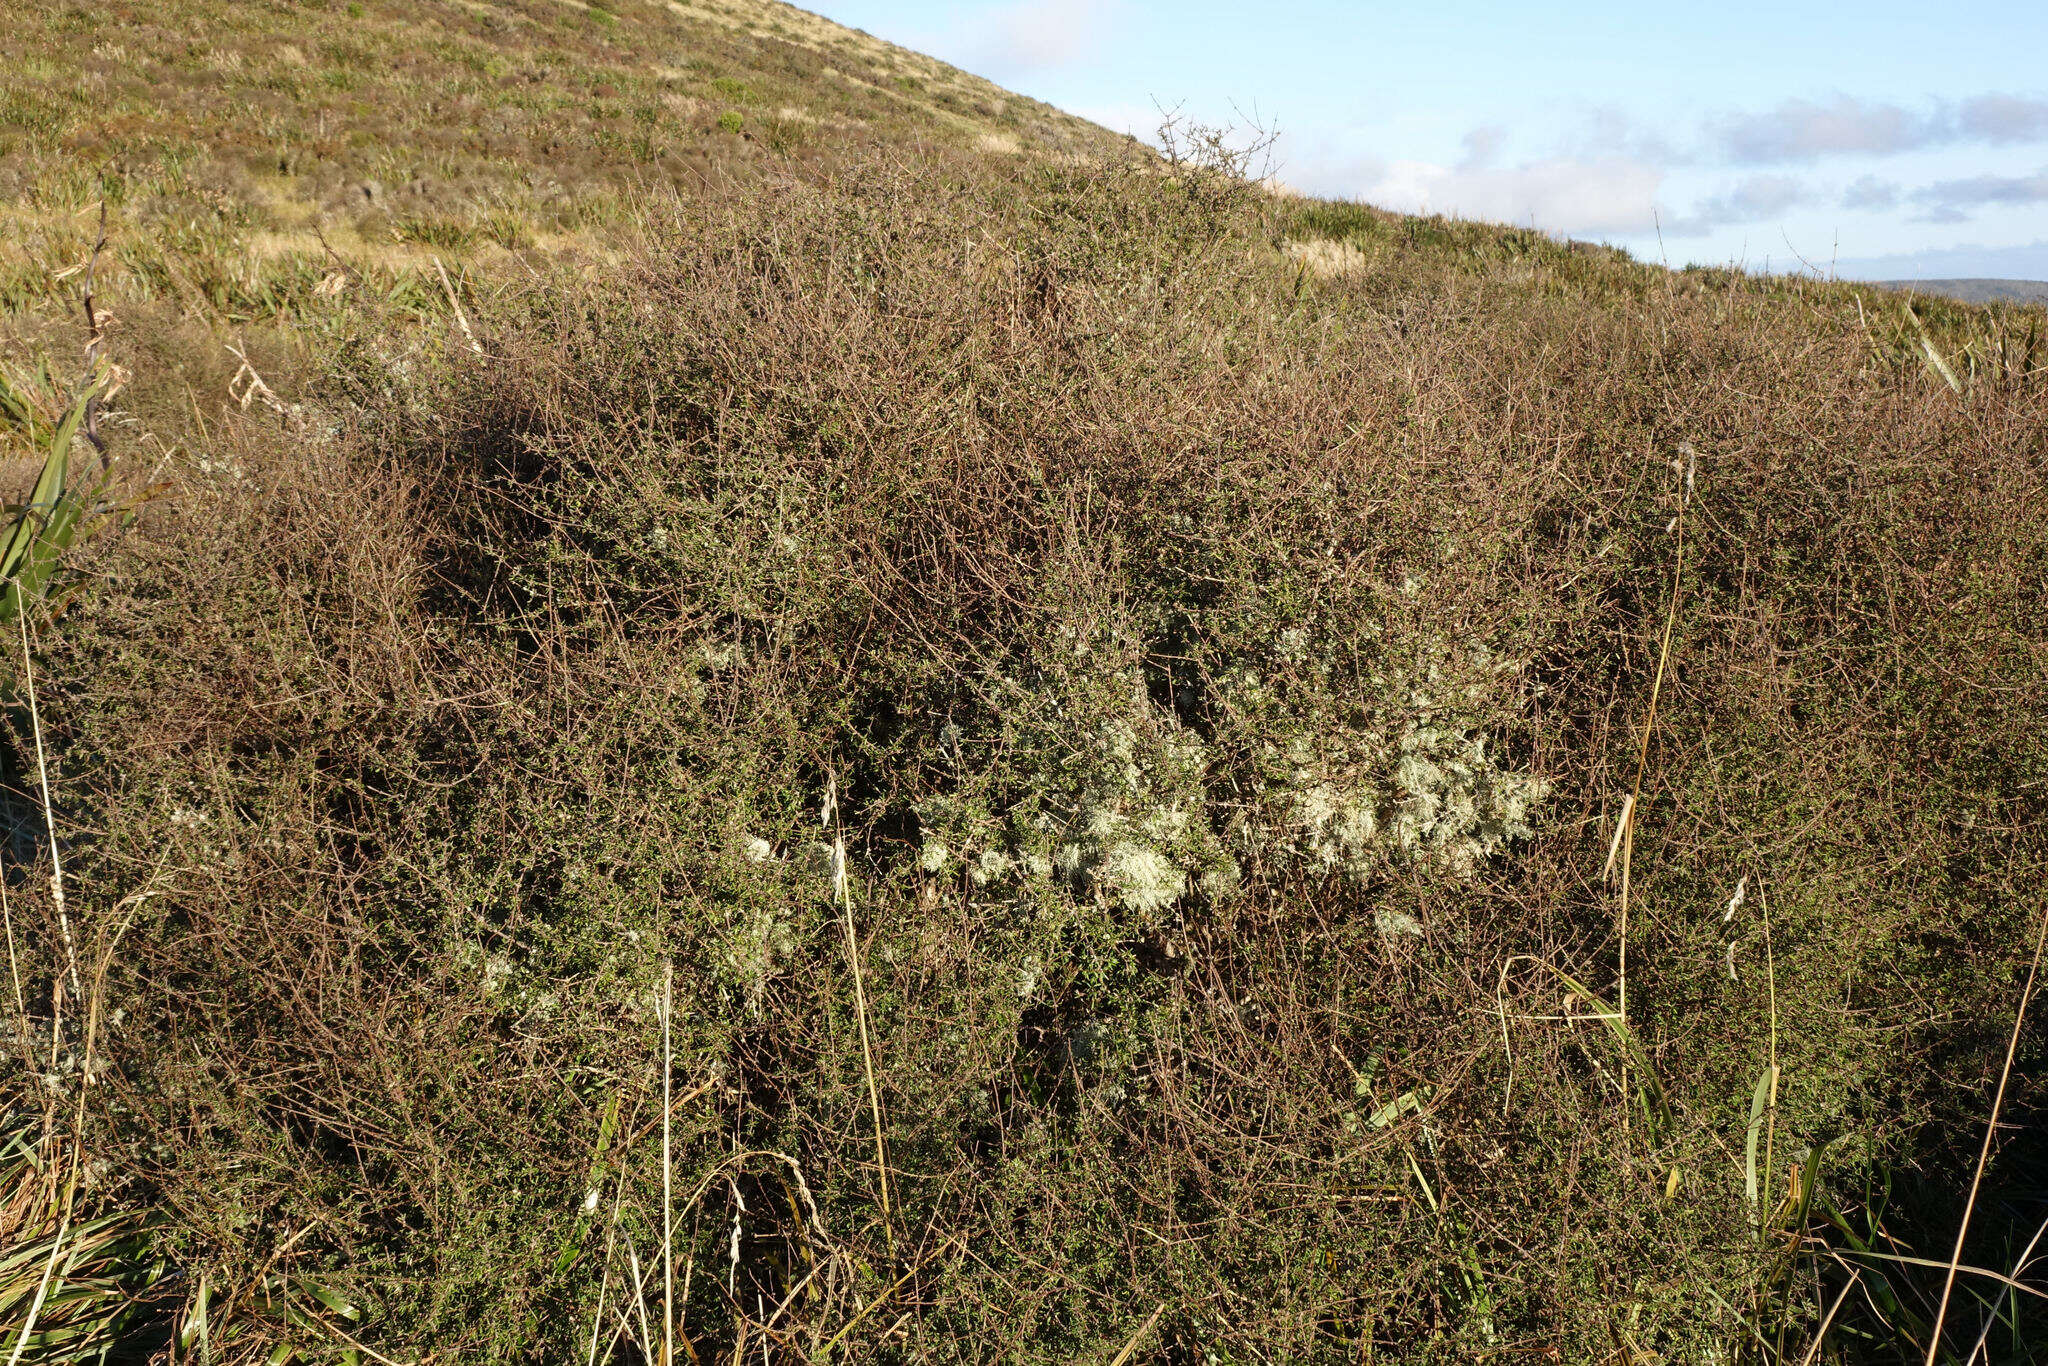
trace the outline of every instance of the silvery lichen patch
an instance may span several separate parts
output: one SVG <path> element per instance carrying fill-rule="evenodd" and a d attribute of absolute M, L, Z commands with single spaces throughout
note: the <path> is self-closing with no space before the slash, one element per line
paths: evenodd
<path fill-rule="evenodd" d="M 1223 670 L 1208 692 L 1214 739 L 1153 699 L 1135 667 L 1114 674 L 1115 684 L 1056 691 L 1055 679 L 1041 678 L 1025 713 L 1041 720 L 1006 727 L 1007 776 L 1016 784 L 1005 803 L 951 794 L 928 799 L 916 808 L 924 831 L 918 861 L 925 874 L 964 876 L 979 890 L 1054 877 L 1075 893 L 1151 923 L 1192 893 L 1225 896 L 1242 881 L 1240 860 L 1342 874 L 1363 883 L 1393 866 L 1423 867 L 1462 877 L 1530 832 L 1531 813 L 1548 792 L 1544 780 L 1503 765 L 1487 734 L 1487 721 L 1501 715 L 1516 669 L 1479 646 L 1456 649 L 1432 637 L 1411 648 L 1411 663 L 1386 663 L 1361 681 L 1321 657 L 1308 631 L 1281 631 L 1267 658 Z M 962 729 L 949 718 L 941 742 L 949 759 L 960 754 Z"/>
<path fill-rule="evenodd" d="M 1488 756 L 1485 737 L 1458 724 L 1419 724 L 1409 722 L 1389 741 L 1370 735 L 1347 737 L 1341 744 L 1320 746 L 1300 736 L 1286 750 L 1282 836 L 1288 851 L 1310 866 L 1365 879 L 1394 861 L 1431 865 L 1464 875 L 1516 838 L 1528 837 L 1530 812 L 1548 790 L 1540 778 L 1499 768 Z"/>
<path fill-rule="evenodd" d="M 1286 672 L 1286 687 L 1244 663 L 1225 671 L 1214 688 L 1221 729 L 1257 758 L 1256 798 L 1230 822 L 1234 841 L 1252 855 L 1364 881 L 1395 865 L 1421 866 L 1463 876 L 1530 832 L 1530 813 L 1548 792 L 1543 779 L 1503 766 L 1489 746 L 1488 721 L 1504 713 L 1517 667 L 1480 645 L 1458 646 L 1427 633 L 1396 648 L 1379 636 L 1385 654 L 1362 676 L 1300 647 L 1299 631 L 1283 632 L 1272 662 Z"/>
<path fill-rule="evenodd" d="M 1097 762 L 1083 774 L 1055 855 L 1055 866 L 1080 888 L 1142 916 L 1153 917 L 1180 900 L 1203 874 L 1221 875 L 1230 863 L 1210 829 L 1206 784 L 1209 755 L 1199 739 L 1173 716 L 1150 700 L 1140 682 L 1132 679 L 1123 713 L 1097 721 L 1089 738 Z"/>
<path fill-rule="evenodd" d="M 1148 697 L 1140 674 L 1124 671 L 1113 675 L 1114 685 L 1050 699 L 1041 711 L 1050 721 L 1012 727 L 1011 773 L 1017 783 L 1000 817 L 979 801 L 952 795 L 930 798 L 916 808 L 924 829 L 918 864 L 927 874 L 963 873 L 977 889 L 1055 880 L 1077 894 L 1151 922 L 1198 886 L 1213 889 L 1234 885 L 1236 868 L 1213 832 L 1206 785 L 1210 754 L 1193 732 Z"/>

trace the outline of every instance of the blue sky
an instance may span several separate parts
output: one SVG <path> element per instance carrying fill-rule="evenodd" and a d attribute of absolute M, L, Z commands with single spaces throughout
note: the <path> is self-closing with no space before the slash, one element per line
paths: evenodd
<path fill-rule="evenodd" d="M 1119 130 L 1149 133 L 1162 103 L 1203 121 L 1243 123 L 1238 110 L 1280 130 L 1278 178 L 1306 192 L 1499 220 L 1622 244 L 1644 258 L 1796 269 L 1801 261 L 1849 275 L 2048 277 L 2048 0 L 1983 0 L 1959 6 L 1889 1 L 1645 6 L 1613 0 L 1340 4 L 1333 0 L 1271 0 L 1260 6 L 1179 0 L 811 0 L 827 17 L 926 52 Z"/>

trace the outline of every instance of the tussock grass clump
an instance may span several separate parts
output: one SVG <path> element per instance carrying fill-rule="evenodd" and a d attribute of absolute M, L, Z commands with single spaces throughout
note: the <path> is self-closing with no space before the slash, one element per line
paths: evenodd
<path fill-rule="evenodd" d="M 1206 173 L 991 160 L 893 164 L 678 202 L 615 274 L 549 274 L 474 310 L 482 357 L 455 346 L 402 381 L 344 357 L 327 404 L 346 419 L 281 442 L 257 422 L 227 429 L 242 480 L 186 479 L 44 643 L 77 917 L 150 879 L 108 991 L 123 1007 L 92 1135 L 173 1213 L 165 1254 L 223 1287 L 304 1273 L 363 1311 L 344 1331 L 398 1359 L 623 1360 L 738 1356 L 1468 1360 L 1508 1351 L 1705 1361 L 1806 1346 L 1853 1270 L 1910 1303 L 1912 1271 L 1845 1254 L 1788 1283 L 1759 1268 L 1827 1232 L 1830 1190 L 1891 1168 L 1940 1185 L 1947 1126 L 1981 1114 L 2037 911 L 2048 759 L 2040 586 L 2048 561 L 2039 376 L 1988 377 L 1962 393 L 1873 347 L 1850 296 L 1656 290 L 1644 268 L 1557 248 L 1449 271 L 1394 245 L 1369 269 L 1314 274 L 1284 251 L 1299 212 Z M 1634 769 L 1669 600 L 1680 447 L 1696 452 L 1685 577 L 1635 831 L 1627 1019 L 1607 1007 L 1619 949 L 1603 864 Z M 1743 1168 L 1757 1074 L 1783 1063 L 1763 1159 Z M 1742 878 L 1772 921 L 1725 913 Z"/>

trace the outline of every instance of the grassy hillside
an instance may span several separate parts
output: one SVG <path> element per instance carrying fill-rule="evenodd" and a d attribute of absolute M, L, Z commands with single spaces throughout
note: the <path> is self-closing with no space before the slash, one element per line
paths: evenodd
<path fill-rule="evenodd" d="M 42 531 L 9 632 L 8 1145 L 0 1154 L 0 1333 L 29 1360 L 431 1361 L 1894 1362 L 2031 1361 L 2042 1351 L 2033 1237 L 2048 1216 L 2039 1025 L 2005 1055 L 2048 901 L 2048 368 L 2040 315 L 1724 272 L 1669 272 L 1525 231 L 1264 195 L 1201 137 L 1162 159 L 911 55 L 772 6 L 172 4 L 128 17 L 59 9 L 10 35 L 5 156 L 35 267 L 9 299 L 8 436 L 24 460 L 63 442 L 100 184 L 89 149 L 122 150 L 93 288 L 114 317 L 89 378 L 112 476 L 75 437 L 78 532 Z M 1944 1277 L 1994 1093 L 2004 1124 L 1945 1312 Z"/>
<path fill-rule="evenodd" d="M 0 277 L 0 306 L 16 310 L 49 293 L 52 274 L 79 261 L 93 224 L 78 219 L 107 190 L 136 235 L 116 257 L 138 294 L 203 301 L 234 316 L 299 306 L 328 263 L 315 227 L 335 246 L 391 265 L 422 260 L 426 252 L 491 255 L 598 239 L 633 202 L 627 191 L 735 176 L 779 158 L 826 166 L 862 144 L 932 142 L 1015 151 L 1097 149 L 1112 140 L 1104 131 L 933 61 L 768 0 L 618 0 L 509 0 L 243 4 L 220 0 L 179 0 L 173 4 L 41 5 L 21 15 L 0 41 L 0 198 L 12 247 Z"/>
<path fill-rule="evenodd" d="M 457 283 L 517 277 L 541 260 L 604 265 L 659 198 L 798 168 L 823 175 L 877 147 L 978 150 L 987 155 L 1103 153 L 1122 142 L 1098 128 L 934 61 L 769 0 L 629 0 L 588 5 L 580 0 L 264 0 L 175 0 L 171 3 L 35 4 L 0 32 L 0 334 L 32 356 L 50 318 L 71 314 L 105 201 L 115 230 L 99 272 L 101 297 L 124 321 L 145 325 L 144 348 L 183 322 L 250 332 L 268 370 L 285 335 L 333 316 L 342 294 L 371 297 L 388 313 L 444 307 L 437 258 Z M 185 335 L 135 373 L 160 428 L 192 390 L 218 389 L 239 367 L 214 339 Z"/>
<path fill-rule="evenodd" d="M 1998 279 L 1944 279 L 1936 280 L 1880 282 L 1887 288 L 1932 294 L 1969 303 L 1994 303 L 2031 304 L 2048 303 L 2048 282 Z"/>

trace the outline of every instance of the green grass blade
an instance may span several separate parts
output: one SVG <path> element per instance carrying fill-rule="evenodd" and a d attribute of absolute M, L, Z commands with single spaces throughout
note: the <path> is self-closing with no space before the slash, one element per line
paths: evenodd
<path fill-rule="evenodd" d="M 1771 1078 L 1771 1072 L 1767 1069 L 1759 1076 L 1753 1093 L 1745 1139 L 1745 1191 L 1753 1222 L 1760 1223 L 1762 1216 L 1759 1204 L 1758 1144 L 1766 1107 Z"/>

